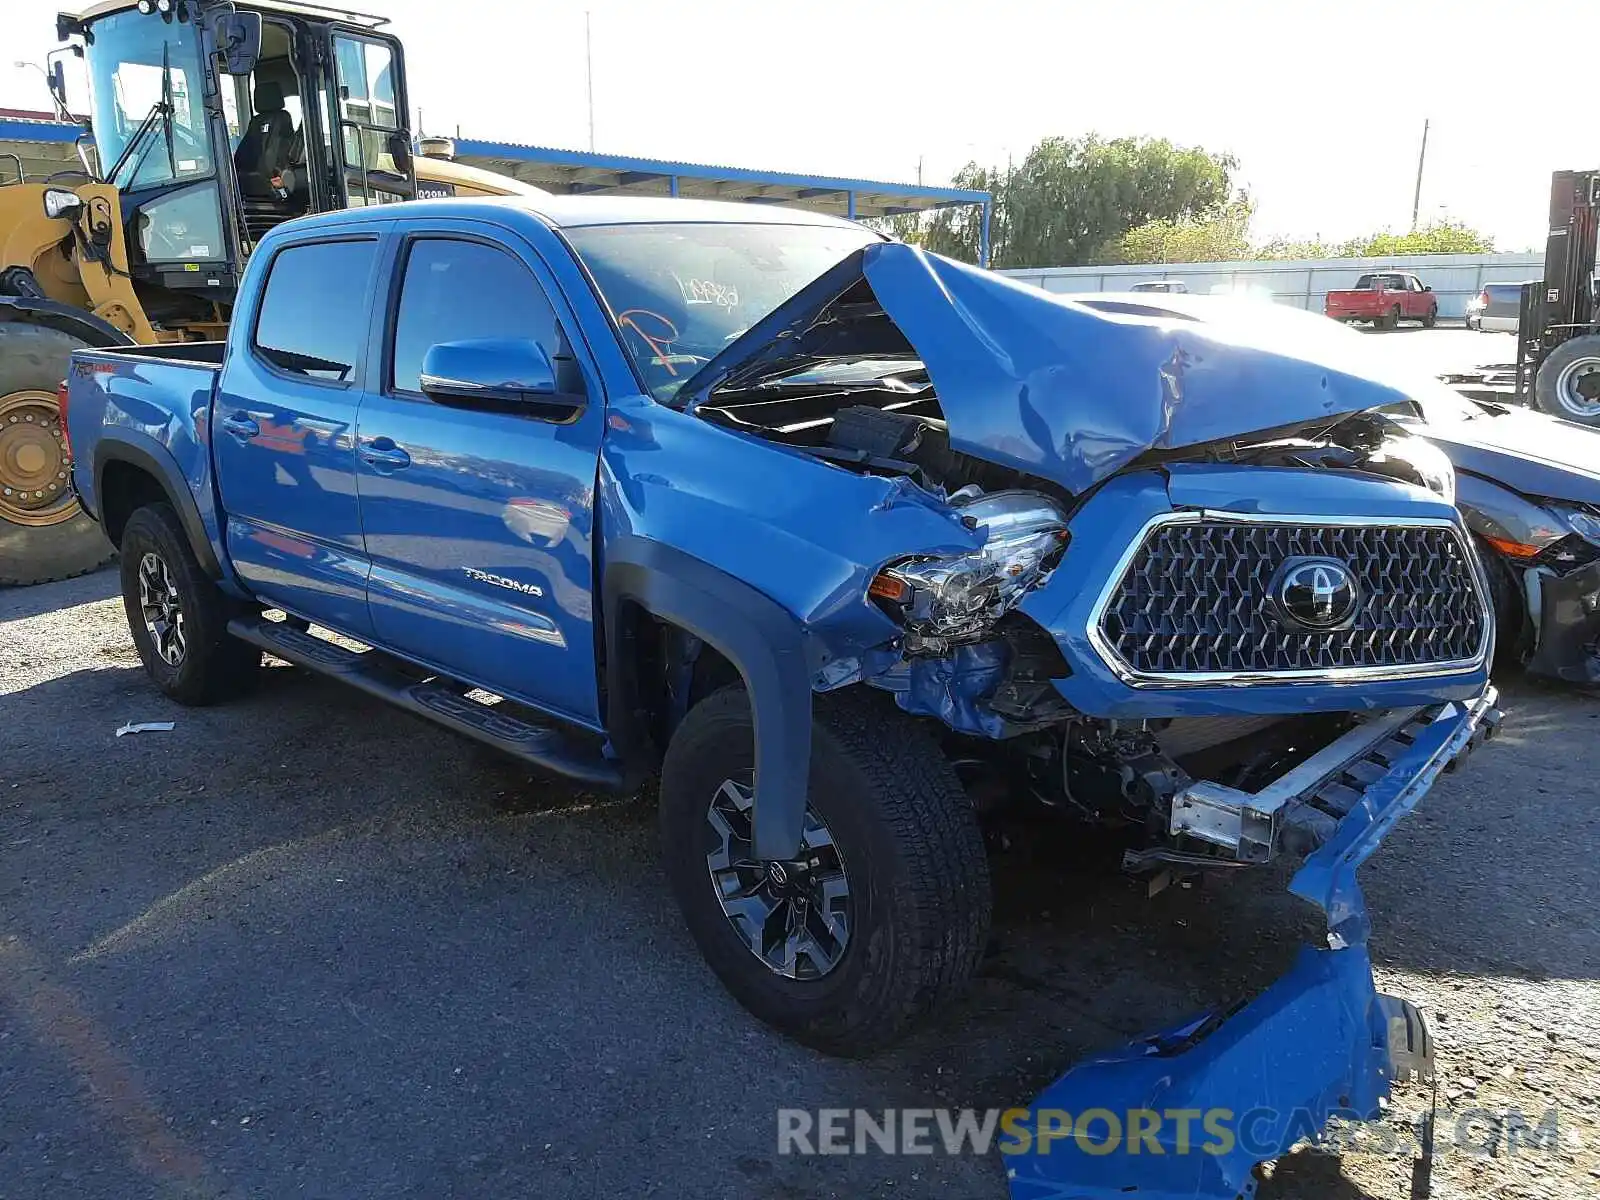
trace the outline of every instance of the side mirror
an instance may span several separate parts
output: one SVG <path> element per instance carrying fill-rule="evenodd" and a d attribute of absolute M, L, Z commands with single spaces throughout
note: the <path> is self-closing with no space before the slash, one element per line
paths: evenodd
<path fill-rule="evenodd" d="M 1432 292 L 1432 288 L 1431 285 L 1423 285 L 1423 292 Z"/>
<path fill-rule="evenodd" d="M 535 411 L 558 419 L 570 419 L 582 408 L 582 397 L 558 394 L 554 368 L 546 350 L 532 339 L 477 339 L 441 343 L 431 346 L 424 356 L 419 385 L 424 394 L 442 404 Z"/>
<path fill-rule="evenodd" d="M 67 98 L 65 73 L 63 60 L 57 58 L 51 64 L 49 74 L 49 89 L 58 104 L 63 111 L 67 111 Z"/>
<path fill-rule="evenodd" d="M 410 176 L 413 166 L 411 140 L 409 134 L 403 130 L 395 130 L 387 136 L 386 145 L 399 173 Z"/>
<path fill-rule="evenodd" d="M 259 57 L 262 34 L 262 19 L 260 13 L 219 10 L 206 17 L 207 27 L 217 52 L 222 60 L 222 73 L 233 75 L 247 75 L 254 69 Z"/>

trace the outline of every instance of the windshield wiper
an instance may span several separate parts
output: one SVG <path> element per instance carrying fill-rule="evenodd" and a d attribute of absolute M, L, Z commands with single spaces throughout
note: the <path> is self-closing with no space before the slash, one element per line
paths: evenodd
<path fill-rule="evenodd" d="M 124 148 L 122 153 L 106 175 L 106 179 L 114 183 L 120 175 L 124 166 L 142 146 L 153 127 L 156 118 L 161 115 L 165 106 L 163 102 L 158 100 L 152 107 Z M 133 169 L 129 174 L 130 181 L 142 165 L 144 158 L 148 152 L 147 149 L 139 153 L 133 164 Z"/>
<path fill-rule="evenodd" d="M 833 378 L 799 379 L 784 377 L 765 379 L 752 387 L 737 390 L 828 391 L 875 390 L 894 391 L 915 394 L 926 390 L 929 385 L 926 380 L 927 370 L 920 362 L 899 368 L 882 372 Z M 917 377 L 922 377 L 922 383 L 910 382 Z M 807 374 L 803 369 L 794 374 Z"/>
<path fill-rule="evenodd" d="M 170 42 L 163 42 L 161 106 L 163 110 L 163 131 L 169 166 L 169 178 L 176 180 L 177 170 L 174 145 L 172 89 L 170 67 Z"/>

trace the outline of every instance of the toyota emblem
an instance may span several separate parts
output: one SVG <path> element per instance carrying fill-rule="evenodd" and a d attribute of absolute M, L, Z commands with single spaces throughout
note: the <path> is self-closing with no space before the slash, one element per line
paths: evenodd
<path fill-rule="evenodd" d="M 1356 616 L 1361 597 L 1355 577 L 1345 564 L 1334 559 L 1301 557 L 1288 559 L 1280 568 L 1273 582 L 1271 593 L 1281 613 L 1289 624 L 1306 630 L 1327 631 L 1338 629 L 1348 624 Z"/>

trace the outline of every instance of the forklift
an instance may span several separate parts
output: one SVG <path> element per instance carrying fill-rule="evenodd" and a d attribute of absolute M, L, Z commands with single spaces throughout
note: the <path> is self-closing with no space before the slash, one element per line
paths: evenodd
<path fill-rule="evenodd" d="M 1442 376 L 1443 380 L 1475 399 L 1534 405 L 1552 416 L 1600 428 L 1600 281 L 1595 278 L 1597 237 L 1600 233 L 1600 171 L 1557 171 L 1552 178 L 1549 227 L 1543 280 L 1523 285 L 1520 304 L 1516 362 Z"/>
<path fill-rule="evenodd" d="M 58 16 L 56 31 L 64 45 L 49 55 L 50 91 L 59 113 L 69 117 L 64 66 L 68 56 L 83 60 L 89 84 L 89 116 L 78 142 L 79 169 L 0 185 L 0 586 L 41 582 L 82 573 L 106 561 L 112 550 L 70 494 L 70 456 L 56 396 L 73 348 L 85 346 L 178 344 L 223 339 L 245 262 L 268 230 L 305 213 L 450 195 L 543 194 L 518 181 L 437 158 L 413 156 L 402 45 L 384 30 L 386 19 L 301 0 L 101 0 L 79 14 Z"/>
<path fill-rule="evenodd" d="M 1519 397 L 1526 399 L 1530 377 L 1534 402 L 1541 410 L 1560 418 L 1600 427 L 1600 281 L 1595 278 L 1597 233 L 1600 229 L 1600 171 L 1559 171 L 1553 175 L 1548 239 L 1543 284 L 1525 286 L 1519 323 L 1516 386 Z"/>

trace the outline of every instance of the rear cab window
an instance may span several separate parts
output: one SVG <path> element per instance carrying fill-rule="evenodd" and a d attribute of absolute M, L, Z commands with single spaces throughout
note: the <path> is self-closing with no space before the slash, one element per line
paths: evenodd
<path fill-rule="evenodd" d="M 367 327 L 373 268 L 377 257 L 377 239 L 366 237 L 290 245 L 277 252 L 268 271 L 250 345 L 255 355 L 277 371 L 305 379 L 338 384 L 351 384 L 361 358 Z"/>

